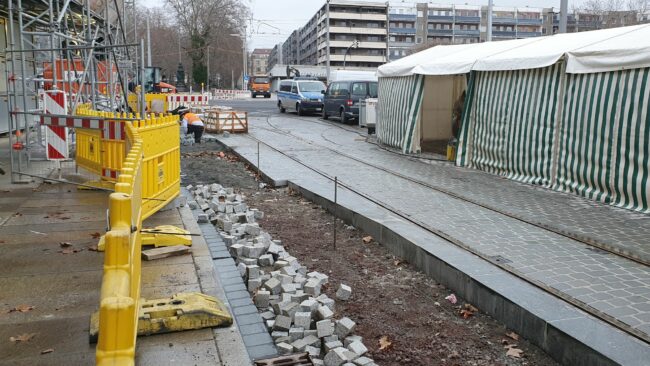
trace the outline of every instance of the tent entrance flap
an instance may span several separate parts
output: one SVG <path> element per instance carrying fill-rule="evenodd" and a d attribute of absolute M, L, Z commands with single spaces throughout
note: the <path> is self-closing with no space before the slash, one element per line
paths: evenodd
<path fill-rule="evenodd" d="M 377 140 L 381 143 L 399 149 L 405 153 L 411 153 L 418 152 L 419 146 L 419 132 L 418 124 L 423 97 L 424 75 L 413 75 L 404 77 L 388 77 L 379 79 L 379 110 L 377 124 Z"/>
<path fill-rule="evenodd" d="M 419 125 L 420 135 L 420 143 L 421 151 L 446 155 L 446 147 L 448 142 L 454 135 L 454 117 L 455 109 L 462 107 L 462 95 L 466 88 L 467 84 L 465 75 L 445 75 L 441 76 L 426 76 L 424 81 L 423 96 Z"/>

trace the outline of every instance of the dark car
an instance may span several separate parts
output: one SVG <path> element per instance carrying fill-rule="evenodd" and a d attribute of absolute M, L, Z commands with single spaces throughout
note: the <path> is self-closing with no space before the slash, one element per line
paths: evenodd
<path fill-rule="evenodd" d="M 368 98 L 377 98 L 377 93 L 378 83 L 375 81 L 352 80 L 348 81 L 336 81 L 331 83 L 325 93 L 323 101 L 322 117 L 327 120 L 329 116 L 335 116 L 339 118 L 342 123 L 347 123 L 352 120 L 358 120 L 359 114 L 359 104 L 360 100 Z"/>

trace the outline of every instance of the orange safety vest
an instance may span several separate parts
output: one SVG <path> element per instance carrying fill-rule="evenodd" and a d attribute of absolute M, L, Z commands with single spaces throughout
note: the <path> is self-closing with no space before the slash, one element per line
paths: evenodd
<path fill-rule="evenodd" d="M 186 113 L 183 118 L 187 120 L 189 125 L 191 125 L 195 123 L 196 122 L 202 122 L 200 118 L 196 114 L 192 113 Z"/>

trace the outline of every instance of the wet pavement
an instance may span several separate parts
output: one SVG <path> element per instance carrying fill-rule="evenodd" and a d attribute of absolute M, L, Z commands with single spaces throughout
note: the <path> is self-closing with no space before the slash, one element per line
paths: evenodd
<path fill-rule="evenodd" d="M 108 193 L 82 190 L 67 184 L 44 184 L 36 188 L 4 185 L 0 199 L 0 365 L 95 365 L 95 345 L 89 342 L 89 322 L 91 314 L 98 310 L 103 267 L 103 253 L 95 251 L 99 234 L 105 232 Z M 241 335 L 236 324 L 230 327 L 189 331 L 137 338 L 136 365 L 184 364 L 201 365 L 245 365 L 250 363 Z M 208 247 L 203 237 L 197 236 L 193 238 L 192 254 L 147 262 L 143 260 L 141 292 L 144 298 L 164 298 L 180 292 L 200 292 L 226 300 L 223 288 L 217 276 Z M 183 227 L 195 233 L 201 233 L 188 207 L 160 211 L 144 223 L 145 227 L 167 224 Z M 10 337 L 22 337 L 25 341 L 11 341 Z M 16 307 L 25 311 L 10 311 Z"/>

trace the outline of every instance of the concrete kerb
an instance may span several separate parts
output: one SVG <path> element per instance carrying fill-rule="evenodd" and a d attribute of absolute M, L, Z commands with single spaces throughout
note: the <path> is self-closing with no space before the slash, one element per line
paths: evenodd
<path fill-rule="evenodd" d="M 204 236 L 194 236 L 192 240 L 192 252 L 195 259 L 195 266 L 200 274 L 199 279 L 202 292 L 208 295 L 217 297 L 224 302 L 232 314 L 232 307 L 231 307 L 216 269 L 207 243 Z M 236 318 L 233 313 L 233 323 L 230 327 L 224 328 L 214 328 L 213 331 L 218 352 L 223 365 L 251 365 L 252 362 L 247 352 Z M 194 215 L 187 205 L 182 205 L 179 209 L 185 228 L 193 233 L 202 233 L 201 229 L 197 223 Z M 192 197 L 183 187 L 180 193 L 185 197 Z"/>
<path fill-rule="evenodd" d="M 339 204 L 335 206 L 332 200 L 291 181 L 287 185 L 293 190 L 332 213 L 345 222 L 367 232 L 394 254 L 407 260 L 423 272 L 448 287 L 485 312 L 537 345 L 562 364 L 586 366 L 597 365 L 643 365 L 650 356 L 650 347 L 641 341 L 581 311 L 468 252 L 458 248 L 447 248 L 430 243 L 431 238 L 425 239 L 431 233 L 414 233 L 413 225 L 387 216 L 385 221 L 374 219 Z"/>

